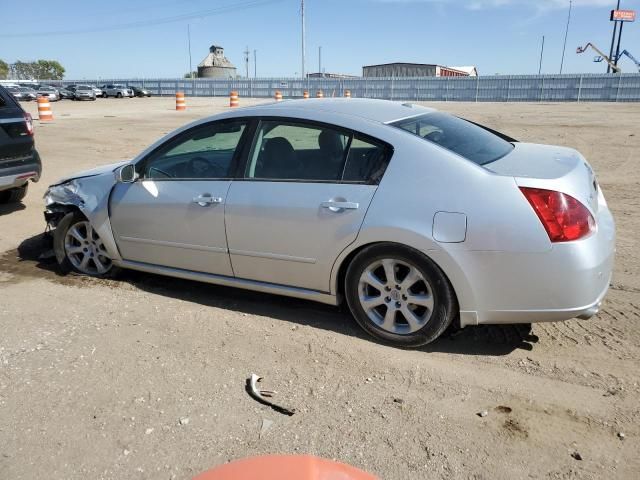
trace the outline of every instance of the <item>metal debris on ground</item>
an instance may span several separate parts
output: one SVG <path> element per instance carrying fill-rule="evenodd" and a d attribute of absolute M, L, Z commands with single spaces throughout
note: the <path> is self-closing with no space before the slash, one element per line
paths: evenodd
<path fill-rule="evenodd" d="M 479 412 L 476 414 L 480 417 L 484 417 L 488 416 L 488 411 L 486 410 L 484 410 Z"/>
<path fill-rule="evenodd" d="M 583 459 L 580 453 L 576 451 L 574 451 L 571 455 L 574 459 L 579 461 L 583 460 Z"/>
<path fill-rule="evenodd" d="M 273 425 L 274 421 L 264 418 L 262 420 L 261 427 L 259 435 L 259 439 L 262 439 L 264 436 Z"/>
<path fill-rule="evenodd" d="M 269 398 L 274 396 L 277 392 L 268 390 L 259 390 L 258 385 L 257 385 L 263 378 L 255 374 L 251 374 L 250 378 L 247 379 L 246 384 L 246 389 L 250 396 L 259 402 L 270 407 L 274 410 L 285 415 L 291 416 L 295 413 L 295 409 L 290 409 L 277 404 L 271 401 Z"/>
<path fill-rule="evenodd" d="M 620 431 L 617 435 L 619 439 L 624 440 L 625 438 L 625 433 L 621 432 Z"/>

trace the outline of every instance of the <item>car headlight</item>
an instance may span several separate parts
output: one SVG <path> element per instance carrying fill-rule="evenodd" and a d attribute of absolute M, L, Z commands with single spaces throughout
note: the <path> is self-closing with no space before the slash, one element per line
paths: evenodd
<path fill-rule="evenodd" d="M 79 186 L 76 180 L 72 180 L 61 184 L 52 186 L 47 189 L 44 195 L 45 205 L 47 206 L 55 203 L 72 204 L 79 205 L 84 203 L 78 196 Z"/>

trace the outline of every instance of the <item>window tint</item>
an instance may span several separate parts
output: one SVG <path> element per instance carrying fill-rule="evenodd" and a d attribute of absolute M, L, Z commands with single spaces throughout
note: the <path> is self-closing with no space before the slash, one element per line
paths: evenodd
<path fill-rule="evenodd" d="M 145 163 L 142 174 L 144 178 L 159 179 L 206 179 L 227 178 L 231 177 L 230 169 L 234 155 L 246 126 L 245 122 L 218 122 L 208 125 L 197 127 L 182 136 L 176 141 L 171 141 L 167 147 L 158 151 Z"/>
<path fill-rule="evenodd" d="M 329 128 L 305 124 L 287 123 L 275 121 L 262 121 L 256 134 L 256 143 L 249 161 L 246 174 L 247 178 L 265 179 L 323 181 L 341 181 L 345 159 L 350 138 L 348 134 Z"/>
<path fill-rule="evenodd" d="M 358 182 L 377 183 L 382 178 L 388 162 L 388 157 L 387 153 L 383 147 L 363 140 L 356 136 L 351 143 L 343 176 L 343 180 L 349 182 Z"/>
<path fill-rule="evenodd" d="M 435 143 L 480 165 L 484 165 L 494 161 L 506 155 L 514 148 L 512 144 L 492 133 L 470 122 L 444 113 L 435 112 L 396 122 L 392 124 L 413 134 L 421 137 L 428 141 Z"/>

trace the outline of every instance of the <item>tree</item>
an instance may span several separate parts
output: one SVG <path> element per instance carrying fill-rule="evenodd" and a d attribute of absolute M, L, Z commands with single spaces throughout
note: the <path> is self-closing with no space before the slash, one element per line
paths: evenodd
<path fill-rule="evenodd" d="M 5 79 L 8 77 L 9 71 L 9 66 L 7 63 L 0 59 L 0 79 Z"/>
<path fill-rule="evenodd" d="M 24 62 L 17 60 L 12 66 L 15 76 L 19 79 L 34 79 L 61 80 L 64 76 L 65 70 L 59 62 L 54 60 L 38 60 L 34 62 Z"/>
<path fill-rule="evenodd" d="M 36 78 L 41 79 L 62 80 L 64 76 L 65 70 L 59 62 L 55 60 L 36 60 L 34 67 L 36 74 Z"/>

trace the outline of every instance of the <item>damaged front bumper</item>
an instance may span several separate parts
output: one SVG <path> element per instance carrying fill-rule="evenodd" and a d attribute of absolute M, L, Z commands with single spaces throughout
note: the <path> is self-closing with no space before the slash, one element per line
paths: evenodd
<path fill-rule="evenodd" d="M 44 194 L 45 211 L 44 216 L 48 229 L 53 230 L 64 216 L 73 211 L 79 211 L 85 216 L 101 239 L 111 259 L 117 261 L 121 259 L 111 228 L 108 212 L 108 206 L 110 194 L 115 182 L 115 178 L 112 172 L 72 179 L 59 184 L 50 186 Z"/>

